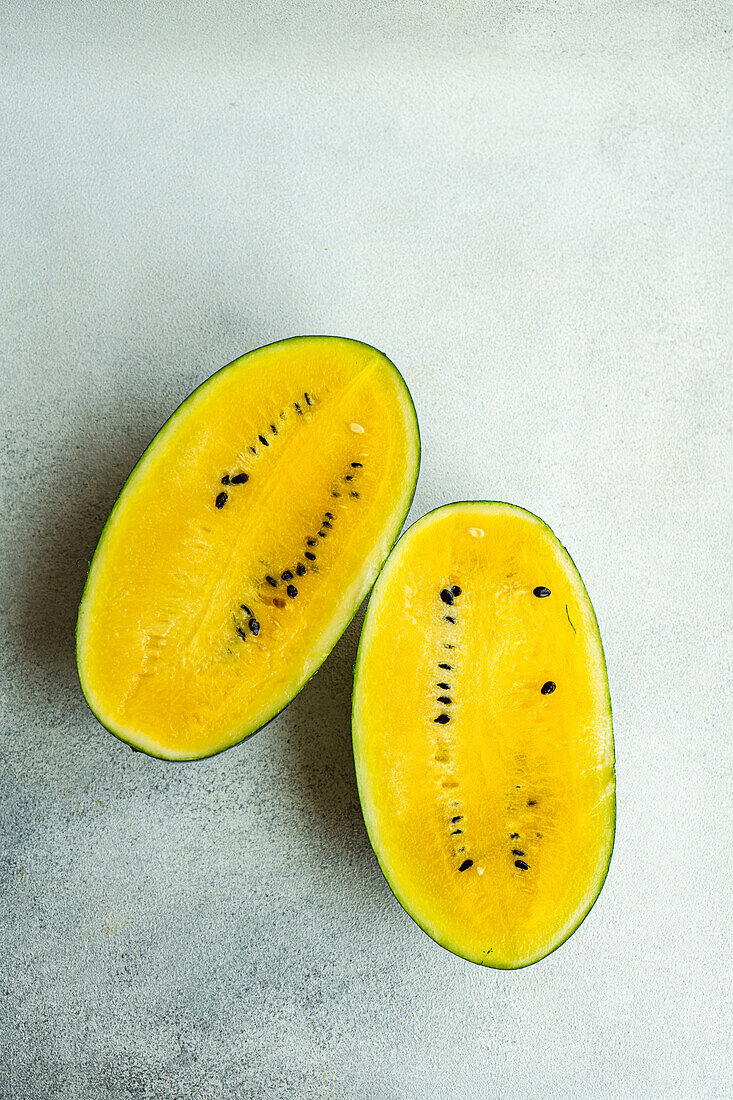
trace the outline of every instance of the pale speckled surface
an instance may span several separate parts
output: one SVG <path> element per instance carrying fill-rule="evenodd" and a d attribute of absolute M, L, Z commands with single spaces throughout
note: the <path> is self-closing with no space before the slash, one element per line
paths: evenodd
<path fill-rule="evenodd" d="M 685 2 L 384 3 L 38 3 L 15 0 L 0 12 L 3 189 L 2 244 L 2 774 L 0 1098 L 104 1100 L 325 1097 L 353 1100 L 474 1100 L 536 1097 L 721 1097 L 729 1093 L 730 807 L 730 375 L 730 6 Z M 413 925 L 388 892 L 366 840 L 356 797 L 349 743 L 350 676 L 358 633 L 354 624 L 324 668 L 285 714 L 247 744 L 199 765 L 167 765 L 130 753 L 86 713 L 74 674 L 73 623 L 87 558 L 128 469 L 166 414 L 207 374 L 245 349 L 301 331 L 349 334 L 382 347 L 404 371 L 422 423 L 423 467 L 412 517 L 448 499 L 495 496 L 539 512 L 569 548 L 593 597 L 606 646 L 615 710 L 620 801 L 616 853 L 603 895 L 581 930 L 554 956 L 522 973 L 484 971 L 444 953 Z"/>

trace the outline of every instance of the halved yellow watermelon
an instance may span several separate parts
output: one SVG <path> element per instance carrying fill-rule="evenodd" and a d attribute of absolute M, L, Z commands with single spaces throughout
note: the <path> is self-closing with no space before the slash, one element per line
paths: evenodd
<path fill-rule="evenodd" d="M 496 968 L 521 968 L 551 953 L 579 926 L 600 892 L 611 858 L 615 821 L 615 784 L 611 710 L 603 651 L 592 605 L 572 560 L 548 527 L 533 514 L 501 502 L 467 502 L 441 507 L 414 524 L 395 547 L 375 586 L 366 615 L 356 666 L 353 708 L 353 741 L 360 798 L 370 840 L 390 887 L 409 914 L 435 941 L 464 958 Z"/>
<path fill-rule="evenodd" d="M 334 337 L 299 337 L 263 347 L 229 364 L 197 389 L 160 430 L 132 472 L 110 515 L 93 559 L 79 611 L 77 634 L 77 667 L 87 703 L 103 725 L 136 748 L 171 760 L 209 756 L 247 737 L 280 711 L 319 667 L 354 614 L 399 533 L 414 492 L 419 465 L 419 435 L 413 404 L 401 375 L 385 355 L 360 342 Z"/>

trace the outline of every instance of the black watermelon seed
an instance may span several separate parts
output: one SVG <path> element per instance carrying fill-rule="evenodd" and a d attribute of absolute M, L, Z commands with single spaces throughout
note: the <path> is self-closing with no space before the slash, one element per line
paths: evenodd
<path fill-rule="evenodd" d="M 261 434 L 258 437 L 261 443 L 266 446 L 269 446 L 269 443 L 265 437 Z"/>
<path fill-rule="evenodd" d="M 454 601 L 453 595 L 451 591 L 447 589 L 443 589 L 440 593 L 440 598 L 445 604 L 452 605 Z"/>
<path fill-rule="evenodd" d="M 309 538 L 307 539 L 306 540 L 306 545 L 310 546 L 314 546 L 317 544 L 316 543 L 315 539 Z"/>
<path fill-rule="evenodd" d="M 307 392 L 303 394 L 306 402 L 310 407 L 311 403 L 311 402 L 309 394 Z"/>
<path fill-rule="evenodd" d="M 223 508 L 226 503 L 228 499 L 228 494 L 225 492 L 220 492 L 217 496 L 215 502 L 216 508 L 219 509 Z"/>
<path fill-rule="evenodd" d="M 250 618 L 248 625 L 250 630 L 253 635 L 257 636 L 260 631 L 260 623 L 254 618 Z"/>
<path fill-rule="evenodd" d="M 451 587 L 451 592 L 454 597 L 459 597 L 462 593 L 462 589 L 455 585 Z"/>
<path fill-rule="evenodd" d="M 440 663 L 439 662 L 438 667 L 447 670 L 452 670 L 453 666 L 449 664 L 445 663 Z"/>
<path fill-rule="evenodd" d="M 455 624 L 456 621 L 454 617 L 449 616 L 445 615 L 447 616 L 444 616 L 444 621 L 447 621 L 451 623 Z"/>
<path fill-rule="evenodd" d="M 355 475 L 346 475 L 345 478 L 346 481 L 352 481 L 354 476 Z"/>
<path fill-rule="evenodd" d="M 520 859 L 514 861 L 515 868 L 516 867 L 523 870 L 529 869 L 527 863 Z"/>
<path fill-rule="evenodd" d="M 447 714 L 442 714 L 434 719 L 434 722 L 441 724 L 447 724 L 450 720 L 450 716 Z"/>
<path fill-rule="evenodd" d="M 228 485 L 230 481 L 230 478 L 228 474 L 225 474 L 221 479 L 221 484 L 224 485 Z"/>
<path fill-rule="evenodd" d="M 547 588 L 543 586 L 538 586 L 533 589 L 533 594 L 535 597 L 542 598 L 547 597 L 551 595 L 551 591 Z"/>
<path fill-rule="evenodd" d="M 330 521 L 326 520 L 322 523 L 322 527 L 331 529 L 332 525 Z"/>
<path fill-rule="evenodd" d="M 553 681 L 549 681 L 544 683 L 541 689 L 541 693 L 544 695 L 550 694 L 556 690 L 556 685 Z"/>
<path fill-rule="evenodd" d="M 318 532 L 318 536 L 322 538 L 328 537 L 327 536 L 327 532 L 325 532 L 321 530 L 321 531 Z"/>
<path fill-rule="evenodd" d="M 461 829 L 457 829 L 452 831 L 450 835 L 459 835 L 463 834 Z"/>
<path fill-rule="evenodd" d="M 278 430 L 275 424 L 271 424 L 270 427 L 273 434 L 278 434 Z"/>
<path fill-rule="evenodd" d="M 292 599 L 296 598 L 298 594 L 297 588 L 293 585 L 289 584 L 286 590 L 288 596 Z"/>
<path fill-rule="evenodd" d="M 242 604 L 240 607 L 249 617 L 253 614 L 247 605 Z"/>
<path fill-rule="evenodd" d="M 301 415 L 303 415 L 303 413 L 302 409 L 299 404 L 300 403 L 294 402 L 294 406 L 297 412 Z"/>
<path fill-rule="evenodd" d="M 435 685 L 442 689 L 446 690 L 450 688 L 449 684 L 445 682 L 439 682 Z"/>
<path fill-rule="evenodd" d="M 452 698 L 445 696 L 440 696 L 436 700 L 446 705 L 450 705 L 452 702 Z"/>
<path fill-rule="evenodd" d="M 359 493 L 356 491 L 352 490 L 350 494 L 350 496 L 354 498 L 358 498 L 359 497 Z"/>
<path fill-rule="evenodd" d="M 331 495 L 332 495 L 333 498 L 339 498 L 341 494 L 340 493 L 336 491 L 332 491 Z"/>
<path fill-rule="evenodd" d="M 519 838 L 520 834 L 516 833 L 512 833 L 511 835 L 510 833 L 510 838 L 513 839 Z"/>
<path fill-rule="evenodd" d="M 238 626 L 236 628 L 237 633 L 241 636 L 241 638 L 246 640 L 247 636 L 246 632 L 242 627 Z"/>
<path fill-rule="evenodd" d="M 249 479 L 249 475 L 245 473 L 241 473 L 236 475 L 231 478 L 231 484 L 245 484 Z"/>
<path fill-rule="evenodd" d="M 516 849 L 512 849 L 512 854 L 514 854 L 517 856 L 524 856 L 525 853 L 523 851 Z"/>
<path fill-rule="evenodd" d="M 249 448 L 250 452 L 254 455 L 256 455 L 256 449 L 254 446 L 250 445 Z"/>
<path fill-rule="evenodd" d="M 277 587 L 277 581 L 272 577 L 268 575 L 265 578 L 266 582 L 273 587 Z"/>
<path fill-rule="evenodd" d="M 290 570 L 285 570 L 281 575 L 281 579 L 287 581 L 291 580 L 293 578 L 293 574 Z"/>
<path fill-rule="evenodd" d="M 305 556 L 308 560 L 313 561 L 317 560 L 315 554 L 312 553 L 308 551 L 306 553 L 305 551 Z"/>
<path fill-rule="evenodd" d="M 278 597 L 273 597 L 273 604 L 279 609 L 283 609 L 286 605 L 286 601 Z"/>
<path fill-rule="evenodd" d="M 451 819 L 451 823 L 456 823 L 462 820 L 462 815 L 457 815 L 459 816 L 456 816 Z"/>
<path fill-rule="evenodd" d="M 302 563 L 298 563 L 296 567 L 296 572 L 299 577 L 305 575 L 306 569 Z"/>
<path fill-rule="evenodd" d="M 537 804 L 536 800 L 528 800 L 527 805 L 530 806 L 534 806 Z"/>
<path fill-rule="evenodd" d="M 469 859 L 465 859 L 459 868 L 459 871 L 464 871 L 469 868 L 473 865 L 473 861 Z"/>
<path fill-rule="evenodd" d="M 328 510 L 325 514 L 327 518 L 328 518 L 332 520 L 334 517 L 334 515 L 329 511 Z"/>
<path fill-rule="evenodd" d="M 363 464 L 359 462 L 352 462 L 351 465 L 354 468 L 362 468 Z"/>
<path fill-rule="evenodd" d="M 451 650 L 452 650 L 456 647 L 453 645 L 448 643 L 444 643 L 444 648 Z"/>

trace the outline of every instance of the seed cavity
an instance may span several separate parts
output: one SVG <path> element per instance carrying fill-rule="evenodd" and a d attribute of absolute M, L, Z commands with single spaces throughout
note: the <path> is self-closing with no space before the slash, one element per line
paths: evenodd
<path fill-rule="evenodd" d="M 288 596 L 292 599 L 296 598 L 298 594 L 298 590 L 293 584 L 288 584 L 286 591 Z"/>
<path fill-rule="evenodd" d="M 479 528 L 469 528 L 468 530 L 470 535 L 477 538 L 484 538 L 484 531 Z"/>
<path fill-rule="evenodd" d="M 242 639 L 246 640 L 247 636 L 246 632 L 241 626 L 237 626 L 236 629 L 237 633 L 239 634 Z"/>
<path fill-rule="evenodd" d="M 360 424 L 356 423 L 351 423 L 350 426 L 351 431 L 358 434 L 364 434 L 364 428 Z"/>
<path fill-rule="evenodd" d="M 533 589 L 533 595 L 538 598 L 543 598 L 547 597 L 551 595 L 551 590 L 543 586 L 538 586 Z"/>
<path fill-rule="evenodd" d="M 260 631 L 260 623 L 254 618 L 250 618 L 248 625 L 251 632 L 254 636 L 258 635 Z"/>
<path fill-rule="evenodd" d="M 452 591 L 448 589 L 443 589 L 440 593 L 440 598 L 445 604 L 449 605 L 453 605 L 454 601 L 454 597 Z"/>
<path fill-rule="evenodd" d="M 239 473 L 231 478 L 231 484 L 245 484 L 249 479 L 249 475 L 246 473 Z"/>
<path fill-rule="evenodd" d="M 351 498 L 359 498 L 359 493 L 356 491 L 352 490 L 350 494 Z"/>
<path fill-rule="evenodd" d="M 553 693 L 556 689 L 556 683 L 552 681 L 548 681 L 543 684 L 541 691 L 542 695 L 547 695 Z"/>
<path fill-rule="evenodd" d="M 242 604 L 240 607 L 247 615 L 247 616 L 251 616 L 252 615 L 252 611 L 250 609 L 247 605 Z"/>
<path fill-rule="evenodd" d="M 473 860 L 467 859 L 462 862 L 458 869 L 461 873 L 462 872 L 473 866 Z"/>
<path fill-rule="evenodd" d="M 282 609 L 286 606 L 286 602 L 282 598 L 278 597 L 273 597 L 273 603 L 278 609 Z"/>
<path fill-rule="evenodd" d="M 537 803 L 537 801 L 535 800 L 528 800 L 527 805 L 528 806 L 535 806 Z"/>
<path fill-rule="evenodd" d="M 278 430 L 275 424 L 271 424 L 270 427 L 273 434 L 278 434 Z"/>
<path fill-rule="evenodd" d="M 527 863 L 520 859 L 514 861 L 514 866 L 520 869 L 525 870 L 529 869 Z"/>
<path fill-rule="evenodd" d="M 217 495 L 215 502 L 216 509 L 222 509 L 226 503 L 228 499 L 228 494 L 224 490 Z"/>
<path fill-rule="evenodd" d="M 444 713 L 437 716 L 433 721 L 440 724 L 447 724 L 450 720 L 450 716 Z"/>

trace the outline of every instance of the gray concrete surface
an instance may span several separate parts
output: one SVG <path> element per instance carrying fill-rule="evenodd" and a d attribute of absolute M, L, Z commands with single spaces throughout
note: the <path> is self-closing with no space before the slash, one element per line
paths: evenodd
<path fill-rule="evenodd" d="M 464 2 L 274 3 L 38 3 L 14 0 L 0 11 L 2 163 L 2 755 L 0 1098 L 94 1100 L 328 1097 L 337 1100 L 720 1097 L 730 1094 L 730 676 L 730 258 L 731 254 L 730 5 L 685 2 L 535 3 Z M 514 501 L 544 516 L 572 552 L 596 605 L 609 663 L 617 735 L 619 812 L 616 853 L 603 896 L 580 931 L 551 958 L 519 974 L 484 971 L 447 954 L 421 933 L 391 897 L 370 851 L 360 816 L 349 746 L 350 681 L 358 623 L 288 712 L 248 743 L 203 764 L 169 765 L 131 754 L 86 712 L 74 674 L 73 629 L 85 562 L 130 466 L 163 419 L 201 379 L 245 349 L 300 331 L 343 333 L 379 345 L 399 364 L 415 396 L 425 451 L 413 518 L 447 499 L 486 497 Z"/>

